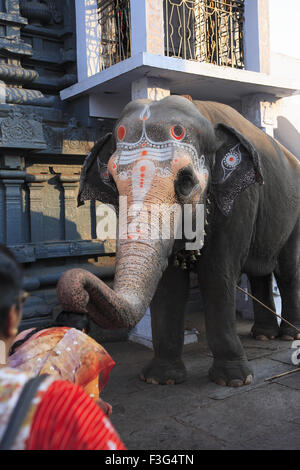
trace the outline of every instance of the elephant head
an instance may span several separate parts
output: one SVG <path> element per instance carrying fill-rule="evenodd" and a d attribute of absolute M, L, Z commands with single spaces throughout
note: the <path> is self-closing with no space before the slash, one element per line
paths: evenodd
<path fill-rule="evenodd" d="M 96 144 L 86 159 L 82 171 L 78 200 L 79 206 L 89 199 L 95 199 L 115 207 L 121 221 L 126 215 L 127 225 L 120 224 L 115 277 L 113 290 L 92 275 L 80 270 L 71 270 L 63 276 L 58 287 L 59 298 L 66 310 L 87 311 L 101 327 L 133 327 L 143 316 L 153 296 L 174 247 L 176 231 L 180 229 L 182 219 L 173 214 L 172 227 L 168 237 L 163 236 L 160 218 L 156 219 L 154 207 L 160 206 L 160 214 L 174 205 L 182 207 L 187 204 L 194 209 L 199 202 L 205 204 L 208 192 L 213 190 L 217 205 L 225 217 L 231 213 L 235 197 L 252 183 L 262 181 L 257 153 L 243 136 L 233 129 L 221 124 L 215 127 L 199 112 L 194 104 L 184 97 L 171 96 L 159 101 L 139 100 L 131 102 L 126 106 L 115 127 L 113 134 L 108 134 Z M 153 237 L 153 226 L 158 230 Z M 127 203 L 121 206 L 119 200 Z"/>

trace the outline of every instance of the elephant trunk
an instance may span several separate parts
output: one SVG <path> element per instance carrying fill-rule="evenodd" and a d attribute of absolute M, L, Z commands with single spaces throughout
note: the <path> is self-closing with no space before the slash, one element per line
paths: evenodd
<path fill-rule="evenodd" d="M 133 328 L 143 316 L 152 299 L 161 276 L 167 264 L 167 258 L 172 246 L 169 239 L 167 243 L 159 242 L 126 241 L 119 246 L 116 263 L 116 271 L 113 290 L 102 281 L 87 271 L 80 269 L 72 269 L 63 274 L 57 286 L 57 296 L 64 310 L 82 313 L 88 313 L 101 328 Z"/>

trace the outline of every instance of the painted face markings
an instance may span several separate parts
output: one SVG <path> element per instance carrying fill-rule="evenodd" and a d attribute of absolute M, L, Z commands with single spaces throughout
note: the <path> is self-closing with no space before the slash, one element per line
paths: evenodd
<path fill-rule="evenodd" d="M 236 146 L 229 150 L 230 151 L 226 154 L 221 163 L 224 173 L 223 177 L 223 181 L 224 181 L 231 175 L 233 171 L 235 171 L 239 164 L 241 163 L 242 157 L 240 149 L 240 144 L 237 144 Z"/>
<path fill-rule="evenodd" d="M 179 123 L 171 126 L 169 129 L 169 139 L 158 142 L 151 139 L 147 133 L 146 125 L 151 115 L 151 104 L 147 104 L 140 113 L 139 118 L 142 123 L 142 133 L 140 138 L 134 143 L 125 141 L 126 133 L 126 127 L 121 123 L 116 132 L 117 141 L 116 150 L 109 170 L 113 172 L 115 179 L 122 181 L 131 180 L 133 203 L 137 205 L 137 209 L 132 215 L 132 219 L 128 229 L 128 238 L 136 238 L 146 227 L 142 227 L 143 224 L 141 214 L 143 203 L 153 183 L 155 176 L 165 178 L 175 174 L 184 165 L 192 165 L 195 171 L 198 176 L 201 188 L 205 188 L 209 173 L 205 166 L 205 158 L 203 154 L 199 159 L 196 148 L 192 145 L 184 140 L 187 133 L 186 129 Z"/>
<path fill-rule="evenodd" d="M 180 141 L 184 138 L 185 134 L 185 130 L 182 126 L 178 125 L 174 126 L 171 126 L 170 131 L 171 136 L 175 139 L 175 140 Z"/>
<path fill-rule="evenodd" d="M 125 138 L 126 132 L 126 130 L 124 126 L 120 126 L 117 131 L 117 135 L 120 142 L 121 141 Z"/>

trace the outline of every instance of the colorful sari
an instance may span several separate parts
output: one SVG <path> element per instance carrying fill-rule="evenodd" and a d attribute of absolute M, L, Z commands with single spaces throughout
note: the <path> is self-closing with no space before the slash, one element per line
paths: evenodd
<path fill-rule="evenodd" d="M 97 400 L 101 392 L 107 383 L 111 369 L 115 366 L 115 363 L 105 349 L 89 336 L 74 328 L 62 327 L 55 327 L 39 331 L 31 336 L 20 346 L 16 350 L 9 358 L 8 363 L 8 367 L 17 369 L 20 371 L 28 372 L 34 375 L 47 374 L 56 377 L 56 379 L 64 380 L 81 386 L 93 398 Z M 31 330 L 25 330 L 16 337 L 15 342 L 25 338 Z"/>

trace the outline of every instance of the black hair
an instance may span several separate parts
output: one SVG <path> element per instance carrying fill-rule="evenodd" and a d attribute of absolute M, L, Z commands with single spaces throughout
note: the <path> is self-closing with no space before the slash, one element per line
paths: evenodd
<path fill-rule="evenodd" d="M 18 299 L 22 288 L 23 278 L 23 271 L 12 252 L 4 245 L 0 244 L 0 333 L 4 328 L 8 318 L 9 311 L 15 303 L 19 309 Z"/>
<path fill-rule="evenodd" d="M 14 343 L 10 350 L 9 355 L 11 355 L 24 343 L 32 336 L 42 330 L 55 327 L 68 327 L 77 329 L 82 331 L 83 329 L 88 335 L 89 329 L 89 321 L 88 316 L 80 313 L 62 311 L 57 317 L 55 321 L 51 323 L 44 324 L 43 326 L 36 328 L 29 332 L 25 337 L 18 341 Z"/>
<path fill-rule="evenodd" d="M 81 313 L 62 311 L 57 317 L 55 322 L 55 326 L 61 326 L 75 328 L 79 330 L 83 330 L 83 328 L 87 334 L 89 331 L 89 319 L 87 315 Z"/>

